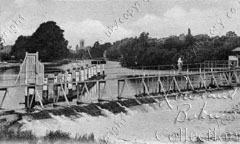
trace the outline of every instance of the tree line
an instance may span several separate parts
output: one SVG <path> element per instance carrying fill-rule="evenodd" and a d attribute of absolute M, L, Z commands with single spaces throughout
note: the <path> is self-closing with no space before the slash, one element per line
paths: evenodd
<path fill-rule="evenodd" d="M 121 62 L 122 66 L 130 67 L 143 66 L 166 65 L 176 64 L 179 57 L 183 59 L 184 63 L 192 64 L 193 63 L 201 63 L 205 61 L 212 60 L 227 60 L 229 55 L 231 55 L 231 51 L 235 48 L 240 46 L 240 38 L 235 32 L 229 31 L 225 35 L 221 36 L 217 36 L 211 37 L 205 34 L 200 34 L 194 36 L 190 34 L 177 36 L 171 36 L 166 38 L 162 38 L 158 39 L 149 37 L 149 33 L 142 32 L 140 36 L 132 38 L 126 38 L 115 42 L 110 46 L 102 48 L 107 49 L 106 53 L 106 57 L 110 60 L 116 60 Z"/>
<path fill-rule="evenodd" d="M 31 36 L 19 36 L 14 44 L 10 53 L 5 59 L 9 59 L 10 56 L 17 60 L 23 59 L 26 52 L 34 53 L 38 51 L 40 59 L 43 61 L 52 61 L 61 60 L 65 58 L 95 59 L 105 57 L 110 60 L 119 61 L 122 66 L 130 67 L 143 66 L 165 65 L 176 64 L 179 57 L 183 59 L 184 63 L 200 63 L 209 60 L 227 60 L 233 49 L 240 46 L 240 37 L 235 32 L 231 31 L 227 32 L 226 35 L 210 37 L 206 34 L 201 34 L 193 36 L 189 28 L 187 35 L 171 36 L 164 38 L 153 38 L 149 36 L 149 33 L 143 32 L 137 37 L 124 38 L 124 39 L 111 43 L 100 44 L 98 41 L 92 46 L 87 49 L 83 49 L 74 54 L 69 52 L 68 45 L 68 41 L 64 37 L 64 31 L 53 21 L 47 21 L 49 22 L 42 23 Z"/>

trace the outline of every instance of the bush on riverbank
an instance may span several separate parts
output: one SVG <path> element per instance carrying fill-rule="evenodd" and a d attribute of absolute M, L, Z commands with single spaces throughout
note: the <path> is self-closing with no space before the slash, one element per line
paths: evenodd
<path fill-rule="evenodd" d="M 20 141 L 31 140 L 35 140 L 38 138 L 30 131 L 15 131 L 6 129 L 2 129 L 0 132 L 0 141 Z"/>
<path fill-rule="evenodd" d="M 3 142 L 9 142 L 26 143 L 36 143 L 39 141 L 46 143 L 53 143 L 61 141 L 65 142 L 76 143 L 82 142 L 85 143 L 93 143 L 96 141 L 93 133 L 89 135 L 85 134 L 86 135 L 76 135 L 75 138 L 71 138 L 69 133 L 64 132 L 60 130 L 55 131 L 51 131 L 47 133 L 44 137 L 41 137 L 39 138 L 32 133 L 32 131 L 19 131 L 21 130 L 15 131 L 6 129 L 2 129 L 1 131 L 0 129 L 0 141 Z"/>

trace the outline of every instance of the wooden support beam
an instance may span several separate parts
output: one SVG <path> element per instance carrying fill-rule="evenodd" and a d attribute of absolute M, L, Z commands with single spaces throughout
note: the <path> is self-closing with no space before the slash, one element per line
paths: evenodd
<path fill-rule="evenodd" d="M 96 84 L 97 90 L 97 92 L 98 100 L 102 99 L 101 98 L 101 89 L 99 81 L 98 80 Z"/>
<path fill-rule="evenodd" d="M 200 78 L 203 84 L 205 89 L 207 89 L 206 81 L 205 80 L 200 73 Z"/>
<path fill-rule="evenodd" d="M 97 83 L 98 87 L 98 100 L 99 102 L 103 101 L 102 98 L 103 94 L 105 90 L 106 85 L 106 81 L 102 81 Z M 104 84 L 103 89 L 104 90 L 101 90 L 101 86 L 102 82 Z"/>
<path fill-rule="evenodd" d="M 194 89 L 194 88 L 191 81 L 189 76 L 187 75 L 188 76 L 184 76 L 187 82 L 187 85 L 188 83 L 193 91 Z"/>
<path fill-rule="evenodd" d="M 76 91 L 77 97 L 77 101 L 80 101 L 80 86 L 78 82 L 76 84 Z"/>
<path fill-rule="evenodd" d="M 70 106 L 67 96 L 63 87 L 63 84 L 61 84 L 61 87 L 65 100 L 68 105 L 69 106 Z"/>
<path fill-rule="evenodd" d="M 232 75 L 230 71 L 228 71 L 228 75 L 229 83 L 232 84 Z"/>
<path fill-rule="evenodd" d="M 106 82 L 100 82 L 104 84 L 102 92 L 101 98 L 101 100 L 104 93 L 106 90 Z"/>
<path fill-rule="evenodd" d="M 39 98 L 39 102 L 42 109 L 44 109 L 44 108 L 41 97 L 40 96 L 37 90 L 35 90 L 35 95 Z"/>
<path fill-rule="evenodd" d="M 145 82 L 144 78 L 142 78 L 142 81 L 143 87 L 146 91 L 148 95 L 150 95 L 149 90 Z"/>
<path fill-rule="evenodd" d="M 61 87 L 61 85 L 58 85 L 57 88 L 57 95 L 54 100 L 54 104 L 58 102 L 60 95 L 61 90 L 62 92 Z"/>
<path fill-rule="evenodd" d="M 128 84 L 126 78 L 125 80 L 125 84 L 127 89 L 130 95 L 131 92 Z M 109 87 L 109 86 L 108 85 L 108 87 Z M 110 91 L 110 88 L 109 89 Z"/>
<path fill-rule="evenodd" d="M 166 90 L 165 90 L 162 82 L 160 77 L 158 77 L 158 81 L 159 87 L 159 89 L 160 87 L 159 92 L 163 91 L 164 94 L 166 94 Z"/>
<path fill-rule="evenodd" d="M 84 87 L 87 92 L 88 96 L 90 96 L 90 94 L 89 90 L 87 86 L 87 84 L 88 83 L 84 82 Z"/>
<path fill-rule="evenodd" d="M 176 79 L 176 77 L 173 77 L 173 79 L 177 88 L 179 92 L 181 92 L 180 88 Z"/>
<path fill-rule="evenodd" d="M 168 92 L 172 90 L 172 85 L 174 84 L 173 77 L 170 82 L 170 77 L 168 77 L 169 86 L 168 91 Z"/>
<path fill-rule="evenodd" d="M 226 75 L 228 74 L 224 72 L 223 75 L 223 76 L 226 81 L 229 86 L 230 84 L 230 83 Z"/>
<path fill-rule="evenodd" d="M 109 93 L 111 97 L 111 99 L 113 95 L 109 85 L 105 80 L 106 84 L 106 85 L 108 89 Z M 127 88 L 128 86 L 126 82 Z"/>
<path fill-rule="evenodd" d="M 8 90 L 6 89 L 3 97 L 0 105 L 0 108 L 2 108 L 2 106 L 6 97 L 6 96 L 8 92 Z"/>
<path fill-rule="evenodd" d="M 107 89 L 109 93 L 112 98 L 112 93 L 108 84 L 107 81 L 99 81 L 99 82 L 98 86 L 99 84 L 98 88 L 99 86 L 98 90 L 99 88 L 98 92 L 99 90 L 98 95 L 98 100 L 99 102 L 103 101 L 109 101 L 105 99 L 105 100 L 103 98 L 104 92 L 107 92 Z M 104 84 L 103 87 L 103 89 L 101 89 L 101 84 L 103 83 Z M 122 97 L 117 97 L 120 99 L 123 97 L 121 96 Z"/>
<path fill-rule="evenodd" d="M 215 76 L 213 72 L 212 75 L 212 76 L 215 83 L 217 87 L 218 89 L 219 87 L 218 81 L 217 81 Z"/>
<path fill-rule="evenodd" d="M 235 77 L 237 83 L 239 83 L 240 82 L 238 77 L 236 71 L 234 71 L 233 74 Z"/>
<path fill-rule="evenodd" d="M 122 94 L 125 86 L 125 80 L 118 80 L 118 97 L 116 98 L 121 99 L 122 98 Z M 123 86 L 121 88 L 121 82 L 123 82 Z"/>
<path fill-rule="evenodd" d="M 83 82 L 79 82 L 78 84 L 79 88 L 79 97 L 77 99 L 77 104 L 82 104 L 83 102 L 83 100 L 82 99 L 85 88 L 85 87 Z M 81 88 L 81 93 L 80 91 Z"/>

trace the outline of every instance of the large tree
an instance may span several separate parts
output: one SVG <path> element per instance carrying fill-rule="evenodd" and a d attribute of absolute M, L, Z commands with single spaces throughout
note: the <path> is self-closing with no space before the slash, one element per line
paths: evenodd
<path fill-rule="evenodd" d="M 21 59 L 25 57 L 25 52 L 36 53 L 34 52 L 39 52 L 39 56 L 42 61 L 49 61 L 58 60 L 64 58 L 69 54 L 69 50 L 67 48 L 68 42 L 69 41 L 65 40 L 63 33 L 65 32 L 58 26 L 57 26 L 56 22 L 50 21 L 49 21 L 45 23 L 42 23 L 39 27 L 32 35 L 32 36 L 25 37 L 27 36 L 20 36 L 16 41 L 11 52 L 11 54 L 15 56 L 17 59 Z"/>

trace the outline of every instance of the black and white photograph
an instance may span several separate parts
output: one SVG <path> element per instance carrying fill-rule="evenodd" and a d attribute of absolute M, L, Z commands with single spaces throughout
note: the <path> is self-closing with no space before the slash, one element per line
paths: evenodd
<path fill-rule="evenodd" d="M 240 143 L 240 0 L 0 0 L 0 144 L 236 144 Z"/>

